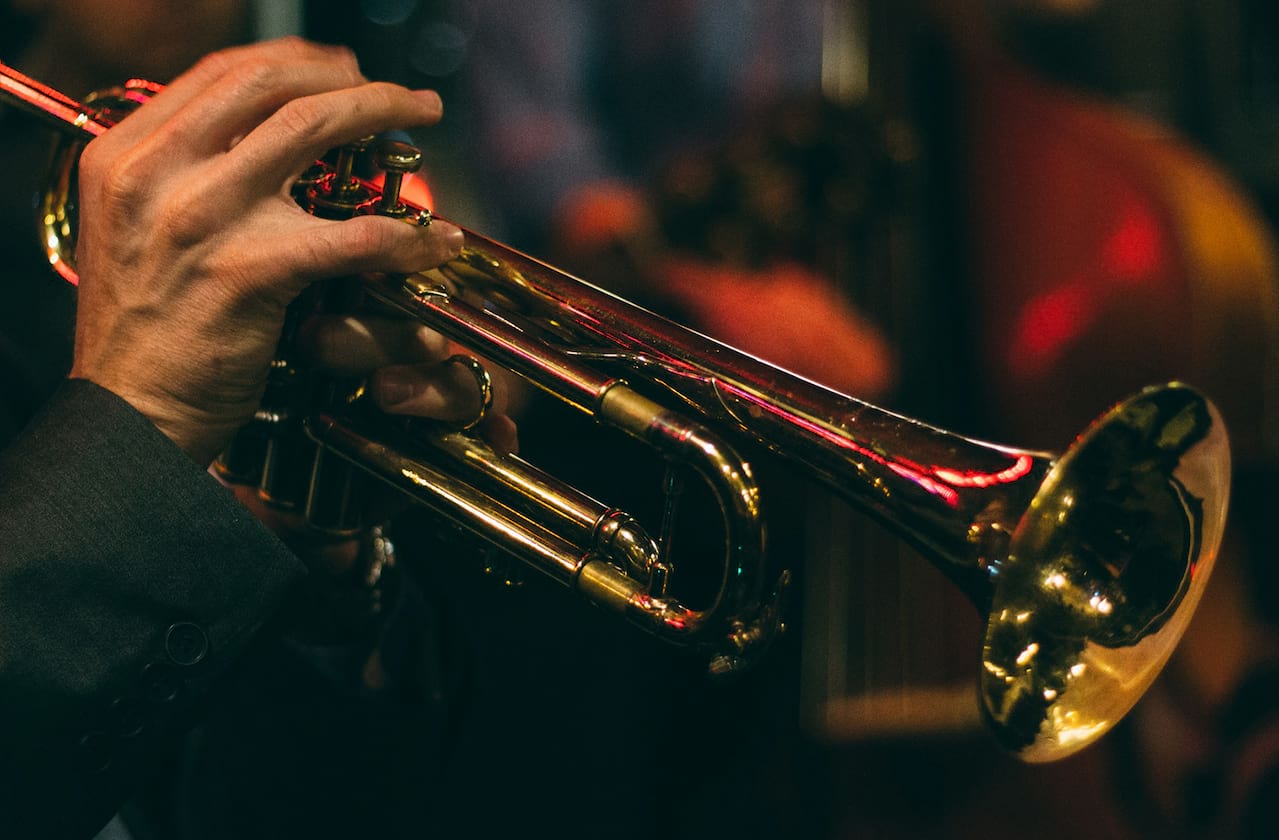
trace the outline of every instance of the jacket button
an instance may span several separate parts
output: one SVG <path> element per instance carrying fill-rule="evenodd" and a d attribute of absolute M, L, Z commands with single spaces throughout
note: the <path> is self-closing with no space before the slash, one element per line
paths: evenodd
<path fill-rule="evenodd" d="M 117 736 L 127 739 L 136 737 L 144 731 L 146 724 L 146 719 L 141 706 L 137 701 L 129 698 L 119 698 L 113 702 L 111 709 L 113 728 Z"/>
<path fill-rule="evenodd" d="M 102 773 L 108 770 L 112 763 L 114 740 L 111 736 L 103 732 L 93 731 L 80 738 L 79 745 L 82 760 L 89 771 L 95 773 Z"/>
<path fill-rule="evenodd" d="M 144 697 L 150 702 L 158 704 L 171 702 L 177 699 L 181 692 L 183 681 L 179 678 L 175 669 L 171 666 L 155 663 L 145 665 L 142 671 Z"/>
<path fill-rule="evenodd" d="M 187 667 L 196 665 L 206 658 L 209 648 L 209 642 L 207 636 L 199 626 L 190 622 L 178 622 L 169 627 L 165 637 L 165 648 L 170 661 L 179 666 Z"/>

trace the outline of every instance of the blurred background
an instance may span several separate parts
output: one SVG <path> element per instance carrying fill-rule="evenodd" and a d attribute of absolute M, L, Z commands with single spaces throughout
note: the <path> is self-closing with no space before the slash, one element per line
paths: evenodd
<path fill-rule="evenodd" d="M 474 836 L 551 831 L 561 836 L 958 837 L 1274 836 L 1279 794 L 1274 623 L 1279 607 L 1271 528 L 1279 319 L 1273 234 L 1279 208 L 1279 9 L 1261 0 L 649 0 L 522 0 L 332 0 L 123 4 L 11 0 L 0 38 L 6 61 L 75 95 L 134 74 L 166 78 L 219 44 L 291 33 L 353 47 L 367 76 L 441 91 L 445 120 L 413 137 L 426 154 L 422 177 L 436 211 L 776 363 L 855 396 L 978 438 L 1058 452 L 1103 409 L 1149 383 L 1185 379 L 1218 402 L 1233 436 L 1236 484 L 1227 548 L 1184 647 L 1149 696 L 1103 744 L 1056 765 L 1024 766 L 999 751 L 983 732 L 973 695 L 981 628 L 974 610 L 933 568 L 860 515 L 778 464 L 761 463 L 775 559 L 795 571 L 787 633 L 757 671 L 712 683 L 694 665 L 536 578 L 508 587 L 411 515 L 400 529 L 401 548 L 434 601 L 448 650 L 449 734 L 439 746 L 439 773 L 421 785 L 444 825 Z M 662 477 L 648 455 L 514 388 L 524 456 L 621 505 L 643 510 Z M 17 179 L 5 190 L 4 235 L 14 256 L 4 334 L 42 349 L 10 393 L 42 393 L 69 357 L 65 326 L 74 298 L 25 255 L 29 188 Z M 0 139 L 3 157 L 35 156 L 41 140 Z M 681 542 L 707 540 L 694 524 Z"/>

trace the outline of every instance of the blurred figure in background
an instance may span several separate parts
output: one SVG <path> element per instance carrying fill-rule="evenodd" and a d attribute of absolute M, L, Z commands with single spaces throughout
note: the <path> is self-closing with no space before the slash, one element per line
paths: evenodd
<path fill-rule="evenodd" d="M 821 94 L 827 3 L 805 2 L 611 4 L 585 1 L 521 3 L 517 10 L 500 3 L 472 2 L 476 30 L 465 71 L 476 133 L 477 172 L 497 204 L 499 221 L 514 244 L 569 267 L 623 294 L 654 302 L 719 339 L 852 394 L 882 398 L 892 385 L 892 356 L 879 330 L 854 308 L 832 279 L 769 242 L 745 241 L 800 224 L 806 196 L 794 194 L 789 171 L 772 179 L 764 167 L 735 173 L 740 213 L 758 216 L 756 228 L 722 229 L 702 251 L 675 247 L 671 233 L 701 240 L 687 220 L 660 219 L 652 187 L 665 167 L 722 141 L 725 126 L 758 126 L 779 104 L 815 101 Z M 748 155 L 764 149 L 738 149 Z"/>

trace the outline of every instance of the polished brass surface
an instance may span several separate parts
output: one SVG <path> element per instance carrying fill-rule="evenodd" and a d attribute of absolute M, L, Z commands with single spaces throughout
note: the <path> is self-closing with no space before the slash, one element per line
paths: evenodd
<path fill-rule="evenodd" d="M 687 466 L 708 485 L 721 507 L 726 533 L 718 590 L 706 606 L 691 608 L 672 593 L 673 559 L 630 515 L 596 501 L 515 456 L 496 453 L 482 440 L 454 430 L 423 435 L 364 406 L 357 389 L 297 388 L 291 364 L 279 362 L 279 391 L 312 399 L 270 401 L 221 463 L 225 476 L 252 482 L 266 480 L 251 456 L 290 440 L 300 412 L 319 449 L 355 463 L 502 550 L 662 638 L 703 648 L 715 673 L 745 667 L 761 653 L 779 627 L 787 574 L 774 578 L 766 572 L 761 491 L 738 447 L 765 450 L 793 462 L 918 547 L 968 595 L 986 619 L 980 676 L 982 710 L 1001 744 L 1030 761 L 1066 756 L 1103 734 L 1135 703 L 1171 654 L 1202 594 L 1220 543 L 1229 488 L 1229 446 L 1219 415 L 1207 399 L 1181 383 L 1152 387 L 1105 413 L 1060 456 L 973 441 L 829 390 L 696 333 L 469 230 L 462 254 L 437 270 L 406 276 L 361 277 L 360 292 L 429 326 L 602 422 L 651 446 L 666 461 Z M 350 149 L 334 169 L 314 169 L 295 195 L 312 212 L 340 215 L 377 200 L 377 189 L 352 177 Z M 77 104 L 57 96 L 43 115 L 77 139 L 93 136 Z M 429 216 L 394 196 L 411 224 Z M 70 175 L 55 172 L 50 192 L 68 189 Z M 406 150 L 392 148 L 382 158 L 397 167 Z M 72 218 L 52 237 L 73 240 Z M 63 255 L 69 243 L 50 242 Z"/>
<path fill-rule="evenodd" d="M 355 163 L 374 141 L 374 137 L 361 137 L 347 144 L 338 150 L 337 159 L 331 171 L 315 179 L 307 193 L 305 202 L 313 214 L 338 219 L 349 217 L 374 198 L 376 192 L 353 176 Z"/>
<path fill-rule="evenodd" d="M 375 160 L 376 165 L 386 174 L 376 212 L 383 215 L 398 216 L 407 215 L 410 211 L 409 207 L 398 200 L 404 176 L 419 171 L 422 161 L 422 154 L 420 150 L 409 144 L 397 141 L 385 141 L 377 145 Z"/>
<path fill-rule="evenodd" d="M 984 636 L 981 682 L 982 707 L 1005 746 L 1032 761 L 1053 759 L 1091 741 L 1132 707 L 1159 672 L 1184 632 L 1209 576 L 1222 535 L 1230 479 L 1228 442 L 1217 410 L 1188 388 L 1165 387 L 1146 391 L 1116 407 L 1094 423 L 1054 465 L 1014 531 L 1006 558 L 992 571 L 990 608 Z"/>

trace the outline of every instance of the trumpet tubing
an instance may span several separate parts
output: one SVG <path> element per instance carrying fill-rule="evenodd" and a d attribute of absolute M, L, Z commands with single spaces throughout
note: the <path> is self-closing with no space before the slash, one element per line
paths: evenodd
<path fill-rule="evenodd" d="M 738 669 L 758 657 L 779 627 L 787 574 L 769 575 L 761 515 L 764 496 L 738 446 L 761 448 L 792 462 L 913 543 L 966 593 L 986 619 L 979 671 L 981 708 L 999 742 L 1028 761 L 1060 759 L 1099 737 L 1139 699 L 1175 648 L 1201 595 L 1221 540 L 1229 487 L 1229 445 L 1216 409 L 1199 392 L 1177 382 L 1150 388 L 1105 412 L 1060 456 L 974 441 L 832 391 L 707 338 L 481 235 L 468 231 L 462 255 L 437 269 L 409 276 L 369 275 L 358 282 L 363 293 L 439 331 L 606 425 L 648 444 L 667 462 L 686 465 L 711 488 L 727 524 L 717 592 L 705 608 L 688 607 L 674 590 L 672 552 L 631 517 L 462 431 L 422 434 L 375 412 L 331 382 L 317 389 L 292 361 L 286 340 L 261 412 L 219 463 L 227 477 L 258 484 L 264 497 L 301 508 L 333 530 L 358 528 L 358 499 L 349 464 L 391 484 L 487 541 L 664 639 L 704 649 L 714 672 Z M 0 66 L 0 94 L 41 116 L 69 137 L 44 206 L 51 262 L 74 277 L 69 168 L 84 141 L 108 129 L 110 111 L 146 97 L 126 87 L 91 109 Z M 417 163 L 416 150 L 394 143 L 378 148 L 378 162 L 389 172 L 383 190 L 350 176 L 356 146 L 342 151 L 335 166 L 312 168 L 294 192 L 303 207 L 330 218 L 373 211 L 422 225 L 431 215 L 399 198 L 399 179 Z"/>

